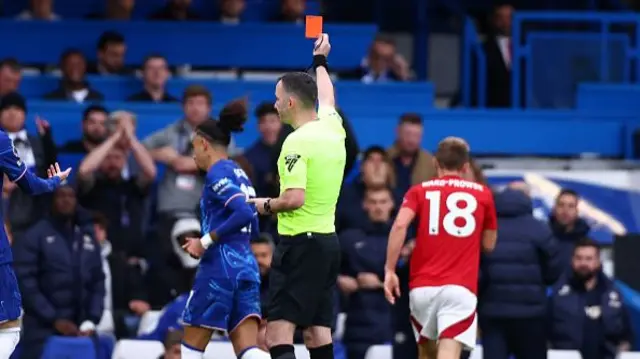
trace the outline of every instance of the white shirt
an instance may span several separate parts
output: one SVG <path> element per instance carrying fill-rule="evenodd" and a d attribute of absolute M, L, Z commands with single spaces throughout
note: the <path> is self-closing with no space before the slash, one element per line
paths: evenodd
<path fill-rule="evenodd" d="M 10 139 L 14 142 L 14 146 L 20 158 L 25 164 L 28 168 L 32 168 L 36 166 L 35 157 L 29 140 L 27 131 L 23 129 L 21 131 L 13 133 L 7 133 Z M 15 144 L 16 139 L 22 141 L 26 144 Z"/>
<path fill-rule="evenodd" d="M 497 36 L 496 39 L 498 46 L 499 49 L 502 55 L 502 57 L 506 65 L 510 70 L 511 68 L 512 61 L 511 57 L 512 52 L 510 48 L 511 44 L 511 38 L 507 36 Z"/>
<path fill-rule="evenodd" d="M 112 307 L 113 303 L 112 296 L 112 281 L 110 268 L 108 260 L 108 256 L 111 254 L 112 248 L 110 242 L 106 241 L 102 244 L 101 252 L 102 262 L 102 266 L 105 277 L 105 289 L 104 308 L 101 319 L 97 327 L 97 332 L 102 333 L 113 333 L 115 329 L 113 318 Z"/>

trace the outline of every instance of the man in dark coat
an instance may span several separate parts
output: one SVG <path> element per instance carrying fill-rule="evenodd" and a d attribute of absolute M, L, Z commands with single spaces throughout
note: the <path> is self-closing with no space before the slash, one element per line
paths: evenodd
<path fill-rule="evenodd" d="M 576 243 L 587 236 L 591 228 L 586 221 L 579 217 L 578 205 L 580 198 L 578 192 L 568 189 L 563 189 L 556 198 L 552 214 L 549 219 L 551 229 L 558 241 L 560 257 L 563 263 L 565 271 L 569 271 L 571 267 L 571 260 L 574 248 Z"/>

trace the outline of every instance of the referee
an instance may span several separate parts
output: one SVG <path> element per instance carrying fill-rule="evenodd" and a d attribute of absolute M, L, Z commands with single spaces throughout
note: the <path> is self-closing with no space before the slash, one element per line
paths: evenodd
<path fill-rule="evenodd" d="M 297 326 L 303 328 L 305 341 L 311 359 L 333 359 L 333 348 L 331 330 L 334 312 L 334 288 L 340 265 L 340 248 L 334 225 L 336 205 L 342 182 L 346 159 L 345 140 L 346 136 L 341 117 L 335 109 L 334 90 L 327 70 L 327 56 L 330 50 L 329 35 L 322 34 L 315 43 L 313 64 L 316 74 L 316 81 L 307 72 L 288 73 L 281 77 L 276 86 L 276 107 L 282 121 L 296 129 L 284 141 L 278 161 L 278 172 L 280 180 L 280 195 L 276 198 L 258 198 L 252 200 L 260 214 L 268 215 L 274 213 L 278 214 L 278 231 L 280 239 L 273 256 L 269 281 L 269 303 L 267 309 L 267 327 L 266 338 L 272 359 L 294 359 L 293 335 Z"/>

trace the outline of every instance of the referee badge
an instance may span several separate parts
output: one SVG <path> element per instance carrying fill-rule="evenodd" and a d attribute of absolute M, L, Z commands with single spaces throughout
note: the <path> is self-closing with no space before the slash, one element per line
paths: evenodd
<path fill-rule="evenodd" d="M 291 172 L 297 162 L 301 157 L 300 155 L 295 154 L 285 155 L 285 164 L 287 168 L 288 171 Z"/>

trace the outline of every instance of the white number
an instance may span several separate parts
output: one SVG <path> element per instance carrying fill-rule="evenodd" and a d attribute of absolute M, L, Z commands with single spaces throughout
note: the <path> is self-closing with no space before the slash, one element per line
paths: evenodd
<path fill-rule="evenodd" d="M 468 237 L 475 231 L 476 227 L 475 217 L 473 215 L 478 206 L 477 200 L 473 195 L 463 192 L 455 192 L 448 195 L 445 203 L 447 212 L 442 219 L 442 226 L 447 234 L 460 238 Z M 437 191 L 426 191 L 426 198 L 429 202 L 429 219 L 428 226 L 430 235 L 438 235 L 440 231 L 441 192 Z M 464 219 L 464 226 L 459 226 L 455 223 L 456 219 Z M 460 206 L 460 202 L 464 203 L 463 207 Z"/>
<path fill-rule="evenodd" d="M 244 184 L 241 184 L 240 188 L 243 193 L 248 197 L 246 198 L 254 198 L 256 197 L 256 193 L 255 189 L 251 186 L 248 186 Z M 241 229 L 242 234 L 243 233 L 251 233 L 251 225 L 249 225 Z"/>

